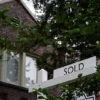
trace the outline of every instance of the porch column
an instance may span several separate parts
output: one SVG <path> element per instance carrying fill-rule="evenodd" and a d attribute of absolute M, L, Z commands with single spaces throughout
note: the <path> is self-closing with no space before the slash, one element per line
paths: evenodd
<path fill-rule="evenodd" d="M 5 51 L 1 49 L 0 50 L 0 80 L 4 82 L 6 82 L 6 75 L 7 63 L 7 58 L 6 49 Z"/>
<path fill-rule="evenodd" d="M 25 77 L 26 67 L 26 53 L 22 53 L 20 56 L 19 61 L 20 61 L 18 69 L 18 77 L 19 85 L 23 87 L 27 87 L 25 85 L 26 75 Z"/>
<path fill-rule="evenodd" d="M 48 72 L 46 70 L 42 69 L 38 71 L 38 83 L 41 83 L 48 80 Z M 47 99 L 38 99 L 39 96 L 44 96 L 42 97 L 46 98 L 46 95 L 45 95 L 41 93 L 39 94 L 41 95 L 37 95 L 37 100 L 45 100 Z"/>

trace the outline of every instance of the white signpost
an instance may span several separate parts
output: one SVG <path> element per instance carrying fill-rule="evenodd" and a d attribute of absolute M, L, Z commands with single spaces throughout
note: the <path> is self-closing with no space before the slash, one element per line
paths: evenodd
<path fill-rule="evenodd" d="M 95 100 L 95 95 L 89 96 L 87 96 L 84 92 L 84 95 L 76 98 L 76 100 Z"/>
<path fill-rule="evenodd" d="M 83 60 L 79 62 L 66 66 L 63 67 L 58 69 L 55 69 L 53 73 L 53 79 L 43 81 L 37 83 L 31 86 L 30 85 L 29 92 L 35 91 L 33 89 L 45 88 L 49 88 L 60 84 L 72 82 L 72 81 L 76 80 L 79 74 L 82 74 L 82 76 L 86 76 L 92 74 L 96 72 L 96 57 L 91 57 L 91 58 Z M 96 100 L 91 98 L 86 97 L 86 99 L 83 95 L 83 98 L 83 99 L 81 99 L 82 98 L 81 96 L 80 98 L 80 99 L 77 99 L 75 100 Z M 45 78 L 41 79 L 43 80 Z M 44 76 L 46 77 L 45 74 Z M 42 76 L 37 76 L 40 77 Z"/>
<path fill-rule="evenodd" d="M 76 96 L 75 95 L 73 100 L 95 100 L 95 95 L 89 96 L 85 95 L 87 94 L 83 92 L 83 95 L 79 96 L 81 97 Z M 61 95 L 61 96 L 66 95 L 66 92 Z"/>

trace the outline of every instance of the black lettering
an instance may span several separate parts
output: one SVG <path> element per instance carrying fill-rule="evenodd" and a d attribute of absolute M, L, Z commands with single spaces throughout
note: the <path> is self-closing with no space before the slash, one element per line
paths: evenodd
<path fill-rule="evenodd" d="M 69 74 L 73 72 L 73 67 L 71 65 L 68 69 L 68 72 Z M 70 71 L 70 69 L 71 69 L 71 70 Z"/>
<path fill-rule="evenodd" d="M 74 71 L 77 72 L 78 71 L 76 65 L 74 65 Z"/>
<path fill-rule="evenodd" d="M 64 75 L 68 74 L 67 73 L 66 69 L 67 71 L 67 68 L 64 69 L 65 74 Z"/>
<path fill-rule="evenodd" d="M 84 68 L 84 64 L 82 63 L 80 63 L 79 66 L 79 70 L 82 70 Z"/>

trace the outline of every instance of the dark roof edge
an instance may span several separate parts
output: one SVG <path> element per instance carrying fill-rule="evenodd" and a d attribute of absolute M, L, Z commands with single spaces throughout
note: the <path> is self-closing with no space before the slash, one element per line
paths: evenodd
<path fill-rule="evenodd" d="M 0 85 L 13 88 L 16 89 L 28 92 L 28 88 L 27 88 L 20 86 L 9 83 L 4 82 L 0 81 Z"/>

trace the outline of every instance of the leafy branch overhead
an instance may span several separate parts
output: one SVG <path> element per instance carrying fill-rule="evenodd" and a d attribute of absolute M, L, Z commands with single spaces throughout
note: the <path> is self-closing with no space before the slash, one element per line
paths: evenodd
<path fill-rule="evenodd" d="M 100 57 L 100 0 L 34 0 L 34 4 L 36 9 L 41 9 L 41 11 L 45 13 L 40 17 L 40 20 L 39 25 L 35 26 L 28 26 L 23 23 L 17 18 L 7 15 L 7 12 L 10 10 L 6 8 L 7 9 L 0 10 L 0 29 L 3 28 L 10 27 L 15 31 L 15 35 L 14 40 L 11 40 L 7 37 L 0 37 L 0 48 L 5 49 L 10 49 L 16 52 L 24 52 L 22 51 L 28 52 L 32 50 L 32 52 L 39 48 L 46 47 L 50 46 L 49 51 L 47 47 L 45 51 L 37 60 L 37 64 L 39 68 L 43 68 L 47 70 L 49 72 L 49 76 L 52 77 L 52 73 L 53 69 L 64 66 L 65 65 L 83 59 L 93 56 L 97 56 L 98 60 Z M 95 75 L 84 78 L 86 79 L 80 77 L 80 80 L 76 81 L 75 84 L 71 84 L 68 86 L 64 88 L 69 91 L 66 93 L 68 94 L 64 95 L 71 98 L 67 100 L 71 100 L 72 95 L 74 90 L 78 88 L 82 90 L 80 91 L 84 91 L 87 93 L 95 92 L 96 96 L 100 89 L 100 79 L 99 72 L 95 74 Z M 57 99 L 60 100 L 65 100 L 63 99 L 59 98 Z M 52 100 L 53 100 L 53 98 L 49 96 Z"/>
<path fill-rule="evenodd" d="M 40 63 L 39 62 L 40 69 L 42 65 L 46 70 L 53 72 L 52 71 L 52 70 L 58 67 L 61 67 L 67 64 L 78 61 L 79 60 L 87 58 L 95 55 L 98 58 L 100 58 L 100 5 L 100 0 L 34 0 L 34 2 L 36 10 L 40 9 L 45 13 L 41 16 L 40 25 L 40 30 L 41 34 L 45 34 L 46 37 L 47 35 L 47 39 L 51 39 L 54 40 L 53 45 L 52 43 L 53 49 L 52 55 L 48 55 L 48 58 L 47 55 L 48 54 L 43 55 L 40 60 L 39 61 Z M 48 59 L 52 58 L 51 59 L 52 64 L 48 62 L 47 57 Z M 43 57 L 44 56 L 45 59 L 42 59 Z"/>
<path fill-rule="evenodd" d="M 5 8 L 1 10 L 0 11 L 0 27 L 1 29 L 4 28 L 8 27 L 9 29 L 9 27 L 13 29 L 14 33 L 14 39 L 12 40 L 7 37 L 8 36 L 2 37 L 0 37 L 0 48 L 5 49 L 12 49 L 13 51 L 20 52 L 30 52 L 31 48 L 33 51 L 34 53 L 34 50 L 37 50 L 34 48 L 39 48 L 43 46 L 48 45 L 46 44 L 52 40 L 46 40 L 46 36 L 43 35 L 45 34 L 40 34 L 39 29 L 40 26 L 30 26 L 26 25 L 19 20 L 18 18 L 9 16 L 7 13 L 10 9 L 9 8 Z"/>
<path fill-rule="evenodd" d="M 98 59 L 100 56 L 100 5 L 100 0 L 72 0 L 34 0 L 34 4 L 36 8 L 37 9 L 41 9 L 42 12 L 44 12 L 40 19 L 39 25 L 35 26 L 28 26 L 23 23 L 17 18 L 11 17 L 5 13 L 9 10 L 7 9 L 1 10 L 0 13 L 0 23 L 1 27 L 7 27 L 9 26 L 13 28 L 13 30 L 17 32 L 16 37 L 15 35 L 15 40 L 11 41 L 6 37 L 4 38 L 0 38 L 0 46 L 5 49 L 7 48 L 10 49 L 20 52 L 24 51 L 27 52 L 33 50 L 32 52 L 36 50 L 38 48 L 50 46 L 52 47 L 47 50 L 49 48 L 46 48 L 45 52 L 37 59 L 37 63 L 39 68 L 43 68 L 52 73 L 53 69 L 63 66 L 70 63 L 75 62 L 78 60 L 84 59 L 95 55 Z"/>

